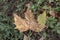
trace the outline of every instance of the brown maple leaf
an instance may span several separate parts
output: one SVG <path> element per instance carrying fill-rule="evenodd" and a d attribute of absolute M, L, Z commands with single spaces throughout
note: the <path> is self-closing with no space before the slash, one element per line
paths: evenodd
<path fill-rule="evenodd" d="M 37 23 L 37 22 L 34 18 L 34 16 L 30 9 L 30 5 L 29 7 L 30 4 L 26 4 L 28 5 L 27 11 L 23 14 L 25 14 L 25 18 L 27 19 L 23 19 L 16 14 L 13 14 L 16 27 L 16 29 L 17 29 L 21 32 L 23 32 L 29 30 L 29 29 L 33 31 L 38 32 L 42 31 L 45 27 L 45 25 L 41 25 Z"/>

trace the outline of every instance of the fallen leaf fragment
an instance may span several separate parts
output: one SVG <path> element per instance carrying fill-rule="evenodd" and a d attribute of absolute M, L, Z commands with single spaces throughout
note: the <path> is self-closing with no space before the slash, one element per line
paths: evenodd
<path fill-rule="evenodd" d="M 13 14 L 14 18 L 14 22 L 15 20 L 14 24 L 17 26 L 14 28 L 20 30 L 20 32 L 23 32 L 28 30 L 29 28 L 29 27 L 26 20 L 24 19 L 23 19 L 16 14 L 15 13 Z"/>
<path fill-rule="evenodd" d="M 57 15 L 54 10 L 50 10 L 49 14 L 54 17 L 57 17 Z"/>
<path fill-rule="evenodd" d="M 22 40 L 29 40 L 29 38 L 25 35 L 24 34 L 24 39 Z"/>
<path fill-rule="evenodd" d="M 46 24 L 47 17 L 46 16 L 46 11 L 45 11 L 37 17 L 37 20 L 39 24 L 44 25 Z"/>
<path fill-rule="evenodd" d="M 45 38 L 42 37 L 38 40 L 43 40 Z"/>

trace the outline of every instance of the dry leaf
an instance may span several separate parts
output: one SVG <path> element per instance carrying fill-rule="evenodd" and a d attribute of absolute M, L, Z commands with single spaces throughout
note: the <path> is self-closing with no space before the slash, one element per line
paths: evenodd
<path fill-rule="evenodd" d="M 45 38 L 42 37 L 38 40 L 43 40 Z"/>
<path fill-rule="evenodd" d="M 16 29 L 17 29 L 21 32 L 23 32 L 29 30 L 29 29 L 33 31 L 38 32 L 42 31 L 45 27 L 46 26 L 38 24 L 36 20 L 34 19 L 34 15 L 33 14 L 29 8 L 29 4 L 28 3 L 28 8 L 26 12 L 23 14 L 25 14 L 25 18 L 27 19 L 22 19 L 22 18 L 15 14 L 13 14 L 16 27 Z"/>
<path fill-rule="evenodd" d="M 54 17 L 56 17 L 57 16 L 55 12 L 53 11 L 55 10 L 50 10 L 50 15 Z"/>
<path fill-rule="evenodd" d="M 54 10 L 50 10 L 50 15 L 54 17 L 55 18 L 56 18 L 60 17 L 60 13 L 56 13 Z"/>
<path fill-rule="evenodd" d="M 24 34 L 24 39 L 22 40 L 29 40 L 29 38 L 25 35 Z"/>

